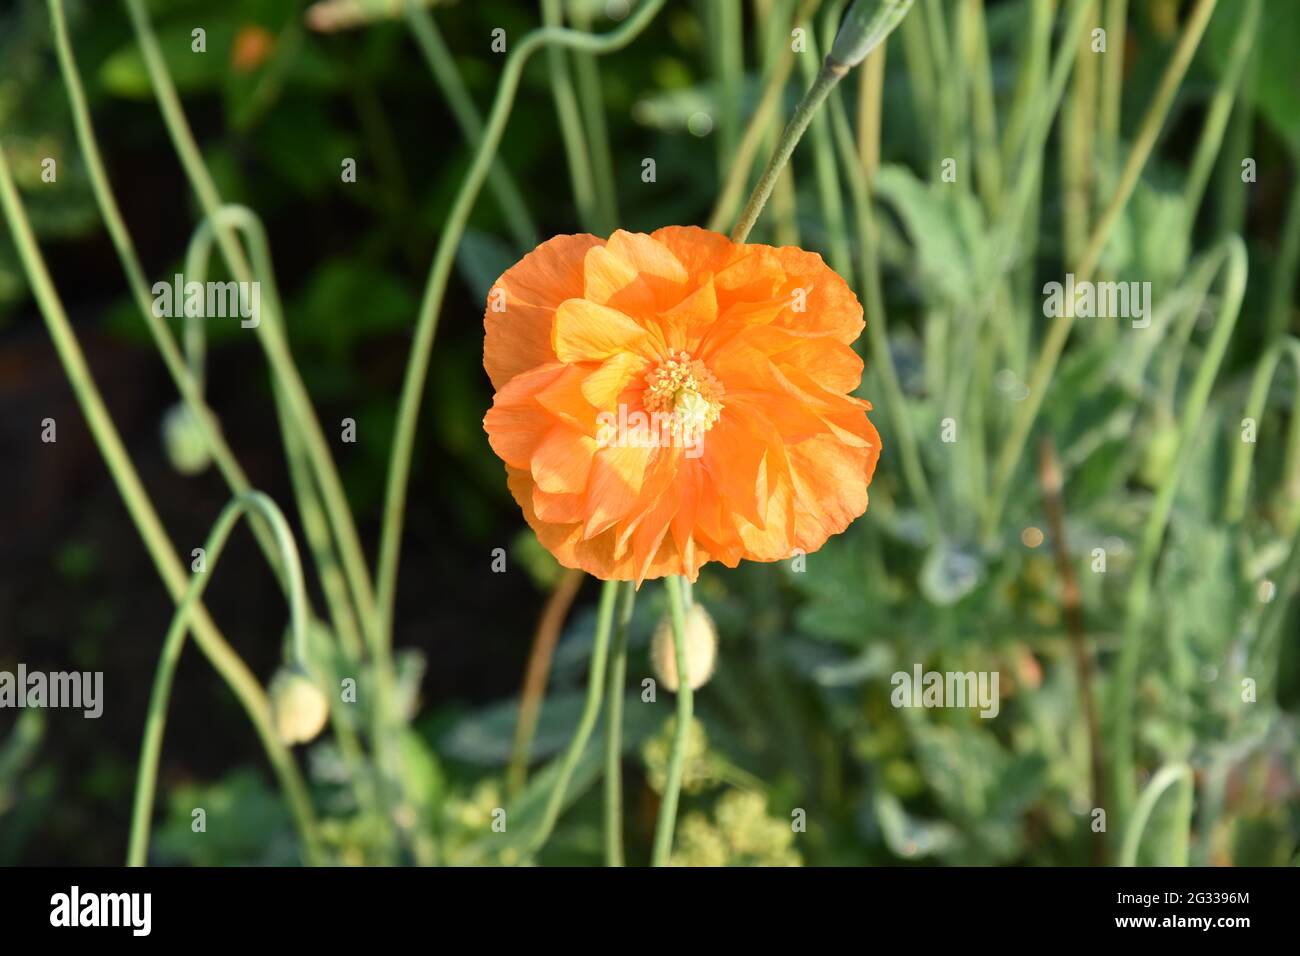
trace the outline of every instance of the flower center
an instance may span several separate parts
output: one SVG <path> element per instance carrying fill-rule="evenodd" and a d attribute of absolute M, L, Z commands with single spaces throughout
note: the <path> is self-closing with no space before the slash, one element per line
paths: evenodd
<path fill-rule="evenodd" d="M 643 400 L 646 410 L 652 413 L 671 416 L 671 429 L 674 434 L 692 442 L 715 425 L 723 408 L 721 400 L 726 390 L 700 360 L 691 358 L 687 351 L 671 352 L 646 377 L 646 389 Z"/>

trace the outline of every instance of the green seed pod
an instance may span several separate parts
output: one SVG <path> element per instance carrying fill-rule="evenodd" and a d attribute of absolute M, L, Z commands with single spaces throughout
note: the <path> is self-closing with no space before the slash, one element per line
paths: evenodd
<path fill-rule="evenodd" d="M 164 449 L 173 468 L 182 475 L 195 475 L 205 470 L 211 462 L 210 451 L 201 431 L 198 420 L 184 403 L 179 403 L 166 410 L 161 426 Z M 211 419 L 213 428 L 217 427 L 215 419 Z"/>
<path fill-rule="evenodd" d="M 290 746 L 311 741 L 321 733 L 328 718 L 329 710 L 328 698 L 310 677 L 299 668 L 281 668 L 272 679 L 269 690 L 273 720 L 277 733 L 285 744 Z"/>
<path fill-rule="evenodd" d="M 712 618 L 700 604 L 694 604 L 685 610 L 685 647 L 689 685 L 693 691 L 707 683 L 713 673 L 717 654 L 717 634 Z M 652 665 L 660 683 L 670 691 L 677 692 L 679 681 L 671 616 L 665 613 L 657 628 L 652 641 L 651 652 Z"/>
<path fill-rule="evenodd" d="M 846 70 L 856 66 L 895 29 L 911 8 L 913 0 L 855 0 L 845 16 L 834 40 L 828 59 Z"/>

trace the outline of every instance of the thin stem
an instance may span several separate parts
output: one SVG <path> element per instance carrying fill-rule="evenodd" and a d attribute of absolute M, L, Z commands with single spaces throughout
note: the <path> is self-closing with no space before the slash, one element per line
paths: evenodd
<path fill-rule="evenodd" d="M 1194 780 L 1191 767 L 1181 762 L 1163 767 L 1155 774 L 1142 794 L 1135 809 L 1134 815 L 1125 828 L 1119 864 L 1124 867 L 1136 866 L 1138 850 L 1145 827 L 1159 799 L 1168 788 L 1176 783 L 1182 783 L 1188 795 L 1194 793 Z M 1181 850 L 1176 847 L 1174 865 L 1185 866 L 1187 859 L 1187 825 L 1182 830 Z M 1190 800 L 1185 799 L 1182 804 L 1184 822 L 1190 824 Z"/>
<path fill-rule="evenodd" d="M 221 432 L 214 424 L 215 418 L 204 401 L 202 374 L 189 367 L 165 322 L 154 313 L 149 284 L 112 189 L 103 162 L 68 33 L 62 0 L 48 0 L 53 37 L 76 134 L 96 201 L 125 273 L 130 291 L 183 401 L 232 494 L 238 495 L 250 489 L 250 483 Z M 286 583 L 270 530 L 259 517 L 252 524 L 253 531 L 281 586 Z"/>
<path fill-rule="evenodd" d="M 607 659 L 619 581 L 610 580 L 604 582 L 598 609 L 585 703 L 578 727 L 562 760 L 554 786 L 548 799 L 543 819 L 529 843 L 530 852 L 535 853 L 544 846 L 554 829 L 573 773 L 586 747 L 599 716 L 607 667 Z"/>
<path fill-rule="evenodd" d="M 1186 212 L 1188 234 L 1192 231 L 1205 189 L 1219 153 L 1234 104 L 1243 88 L 1243 80 L 1255 42 L 1261 17 L 1262 0 L 1247 0 L 1230 48 L 1227 61 L 1208 109 L 1183 192 L 1183 207 Z"/>
<path fill-rule="evenodd" d="M 511 754 L 506 775 L 508 796 L 515 797 L 522 791 L 527 780 L 531 748 L 548 682 L 555 648 L 559 640 L 564 622 L 585 577 L 581 570 L 567 569 L 546 603 L 535 632 L 522 688 L 519 697 L 519 708 Z"/>
<path fill-rule="evenodd" d="M 755 186 L 730 236 L 733 242 L 744 242 L 756 222 L 773 190 L 777 180 L 814 115 L 836 83 L 848 72 L 848 68 L 826 58 L 815 80 L 798 105 L 782 133 L 776 149 Z"/>
<path fill-rule="evenodd" d="M 75 396 L 126 507 L 172 600 L 180 602 L 188 580 L 107 410 L 46 267 L 10 173 L 4 150 L 0 147 L 0 203 L 33 292 Z M 267 696 L 247 667 L 223 637 L 205 608 L 199 604 L 194 610 L 192 623 L 197 644 L 241 703 L 260 738 L 290 806 L 307 807 L 306 814 L 295 813 L 309 863 L 319 859 L 305 786 L 294 760 L 274 732 Z"/>
<path fill-rule="evenodd" d="M 1300 269 L 1300 186 L 1293 175 L 1291 182 L 1291 194 L 1281 232 L 1281 239 L 1270 286 L 1268 310 L 1266 314 L 1266 328 L 1269 341 L 1274 341 L 1287 332 L 1293 307 L 1297 273 Z"/>
<path fill-rule="evenodd" d="M 361 615 L 363 628 L 376 654 L 376 664 L 383 686 L 391 686 L 390 668 L 385 662 L 372 590 L 360 543 L 333 460 L 309 397 L 290 354 L 281 321 L 257 323 L 257 331 L 272 370 L 283 389 L 295 422 L 302 431 L 305 445 L 318 481 L 327 513 L 342 556 L 344 569 Z M 191 131 L 142 0 L 125 0 L 150 79 L 166 126 L 181 163 L 207 217 L 214 220 L 223 204 Z M 253 282 L 253 272 L 232 228 L 216 228 L 217 243 L 235 278 L 242 282 Z"/>
<path fill-rule="evenodd" d="M 615 51 L 629 44 L 646 26 L 663 5 L 664 0 L 645 0 L 619 29 L 598 36 L 562 28 L 544 27 L 530 32 L 508 55 L 484 134 L 442 230 L 421 304 L 400 399 L 389 466 L 377 574 L 377 605 L 384 632 L 390 636 L 403 529 L 403 520 L 415 435 L 433 341 L 455 256 L 472 210 L 510 115 L 524 66 L 531 55 L 545 45 L 556 44 L 600 55 Z"/>
<path fill-rule="evenodd" d="M 576 52 L 573 57 L 580 107 L 585 126 L 586 140 L 590 149 L 596 199 L 597 221 L 601 230 L 608 232 L 620 223 L 613 161 L 602 93 L 601 71 L 596 57 L 588 53 Z M 589 33 L 591 28 L 591 8 L 581 4 L 571 5 L 569 14 L 576 28 Z"/>
<path fill-rule="evenodd" d="M 693 692 L 690 685 L 685 635 L 686 598 L 681 576 L 670 576 L 666 580 L 673 634 L 677 675 L 681 675 L 676 697 L 676 723 L 667 775 L 658 816 L 653 847 L 652 865 L 658 867 L 667 865 L 671 855 L 679 796 L 683 774 L 685 756 L 693 715 Z"/>
<path fill-rule="evenodd" d="M 1103 169 L 1108 171 L 1118 164 L 1121 123 L 1128 0 L 1105 0 L 1104 17 L 1107 45 L 1102 64 L 1100 83 L 1099 124 L 1099 149 Z"/>
<path fill-rule="evenodd" d="M 429 10 L 417 0 L 406 0 L 406 17 L 412 33 L 463 135 L 473 149 L 479 148 L 483 133 L 482 118 Z M 517 243 L 524 249 L 532 249 L 537 243 L 537 228 L 514 179 L 505 163 L 498 159 L 493 162 L 488 178 L 488 184 Z"/>
<path fill-rule="evenodd" d="M 261 514 L 273 530 L 278 552 L 289 577 L 289 604 L 294 656 L 299 667 L 307 668 L 307 623 L 309 617 L 299 555 L 290 530 L 280 510 L 270 498 L 260 492 L 250 491 L 236 497 L 223 509 L 205 542 L 206 569 L 194 573 L 182 599 L 175 609 L 157 666 L 143 735 L 133 808 L 127 862 L 128 866 L 143 866 L 146 860 L 158 766 L 172 683 L 189 628 L 192 613 L 210 582 L 226 543 L 238 520 L 251 511 Z M 291 807 L 304 830 L 312 830 L 310 810 L 291 800 Z"/>
<path fill-rule="evenodd" d="M 361 659 L 361 649 L 354 610 L 349 600 L 346 582 L 339 565 L 318 491 L 310 476 L 310 467 L 301 438 L 292 426 L 291 413 L 282 391 L 277 384 L 274 390 L 278 418 L 285 441 L 288 464 L 296 498 L 332 619 L 344 648 L 353 661 Z M 279 320 L 284 314 L 265 228 L 260 218 L 250 207 L 234 204 L 221 206 L 215 218 L 203 219 L 192 235 L 186 254 L 184 269 L 187 280 L 202 283 L 207 275 L 217 227 L 229 227 L 237 231 L 247 246 L 254 273 L 258 277 L 266 299 L 271 305 L 270 320 Z M 199 324 L 196 337 L 203 335 Z"/>
<path fill-rule="evenodd" d="M 1283 355 L 1291 359 L 1296 389 L 1300 394 L 1300 340 L 1289 336 L 1271 344 L 1258 361 L 1252 378 L 1243 417 L 1252 421 L 1257 429 L 1264 412 L 1268 394 Z M 1244 519 L 1256 444 L 1237 435 L 1232 444 L 1229 473 L 1226 489 L 1224 520 L 1230 524 L 1236 524 Z M 1300 492 L 1300 404 L 1292 408 L 1288 441 L 1284 455 L 1283 483 L 1284 491 L 1294 499 Z"/>
<path fill-rule="evenodd" d="M 1110 779 L 1115 792 L 1116 817 L 1126 822 L 1134 784 L 1133 708 L 1155 566 L 1179 484 L 1191 458 L 1209 395 L 1237 321 L 1247 279 L 1248 261 L 1244 243 L 1236 236 L 1225 239 L 1204 260 L 1224 275 L 1224 286 L 1215 325 L 1185 402 L 1175 461 L 1159 485 L 1142 535 L 1126 603 L 1123 641 L 1112 687 L 1112 726 L 1108 735 L 1112 747 Z"/>
<path fill-rule="evenodd" d="M 636 600 L 636 588 L 630 585 L 623 588 L 610 656 L 608 682 L 606 690 L 604 816 L 606 863 L 610 867 L 620 867 L 624 865 L 622 817 L 622 726 L 627 654 L 628 631 Z"/>
<path fill-rule="evenodd" d="M 551 44 L 546 50 L 551 90 L 560 127 L 579 222 L 584 229 L 607 233 L 614 224 L 601 222 L 596 203 L 593 172 L 590 153 L 565 50 L 562 46 Z M 563 15 L 559 0 L 541 0 L 543 23 L 550 28 L 562 29 Z"/>
<path fill-rule="evenodd" d="M 776 116 L 797 55 L 790 44 L 783 44 L 781 53 L 770 70 L 759 102 L 742 136 L 707 224 L 710 230 L 719 231 L 733 218 L 759 147 L 768 128 Z M 794 23 L 804 23 L 815 7 L 818 0 L 804 0 L 794 18 Z"/>

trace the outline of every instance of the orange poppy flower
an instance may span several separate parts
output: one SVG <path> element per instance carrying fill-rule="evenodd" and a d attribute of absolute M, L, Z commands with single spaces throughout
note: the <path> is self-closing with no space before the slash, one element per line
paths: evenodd
<path fill-rule="evenodd" d="M 863 364 L 850 346 L 863 330 L 862 307 L 846 283 L 815 254 L 795 248 L 733 243 L 725 236 L 694 227 L 665 227 L 649 235 L 616 231 L 607 241 L 590 235 L 557 236 L 542 244 L 503 274 L 490 292 L 485 317 L 484 365 L 497 394 L 483 422 L 492 447 L 506 465 L 509 487 L 542 544 L 565 566 L 584 570 L 599 578 L 640 581 L 678 573 L 695 580 L 704 562 L 774 561 L 814 550 L 864 512 L 881 443 L 866 414 L 871 404 L 850 395 L 860 382 Z"/>

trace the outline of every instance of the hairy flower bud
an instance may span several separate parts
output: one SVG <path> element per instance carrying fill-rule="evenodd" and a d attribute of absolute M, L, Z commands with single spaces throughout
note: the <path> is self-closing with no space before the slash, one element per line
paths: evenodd
<path fill-rule="evenodd" d="M 712 618 L 700 604 L 693 604 L 685 612 L 685 646 L 689 687 L 694 691 L 709 681 L 714 669 L 717 652 L 717 634 Z M 660 683 L 674 693 L 679 687 L 679 680 L 671 615 L 665 612 L 652 639 L 651 658 L 654 670 Z"/>
<path fill-rule="evenodd" d="M 321 733 L 328 718 L 329 704 L 327 697 L 306 673 L 296 668 L 281 668 L 272 679 L 269 689 L 273 720 L 277 733 L 285 744 L 290 746 L 311 741 Z"/>
<path fill-rule="evenodd" d="M 184 475 L 195 475 L 205 470 L 211 462 L 210 450 L 199 426 L 199 421 L 184 402 L 171 406 L 165 414 L 161 426 L 164 448 L 170 463 L 177 472 Z M 217 427 L 215 420 L 211 418 L 213 429 Z"/>
<path fill-rule="evenodd" d="M 913 0 L 855 0 L 845 16 L 833 42 L 829 58 L 835 65 L 847 69 L 855 67 L 897 27 L 912 5 Z"/>

